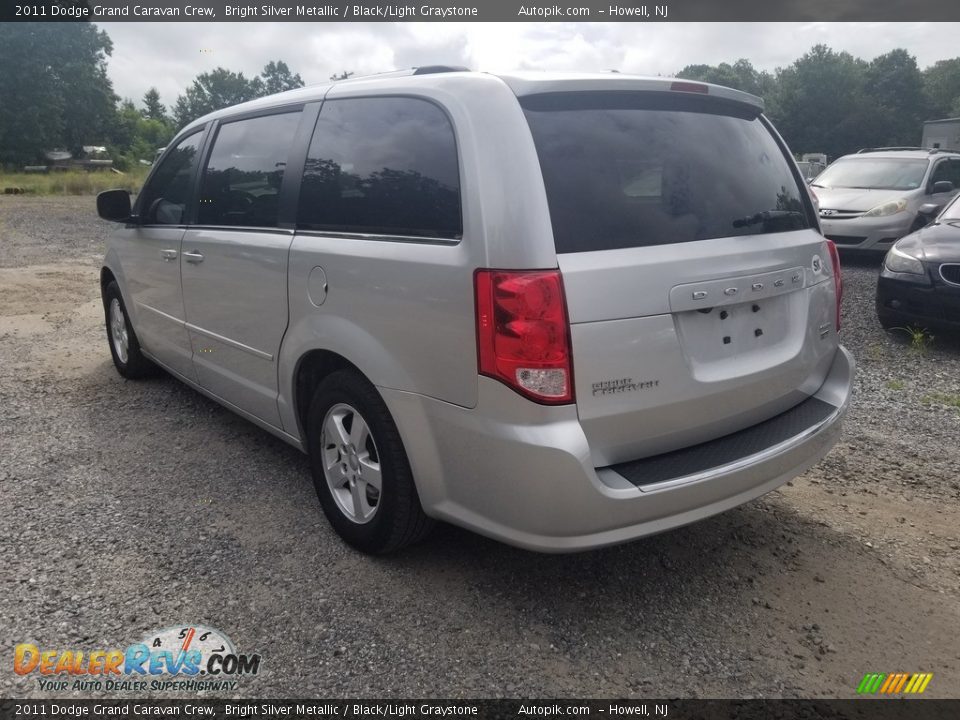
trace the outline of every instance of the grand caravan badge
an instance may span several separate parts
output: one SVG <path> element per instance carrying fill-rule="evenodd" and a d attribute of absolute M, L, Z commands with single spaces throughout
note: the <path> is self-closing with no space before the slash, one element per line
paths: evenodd
<path fill-rule="evenodd" d="M 592 383 L 591 387 L 593 396 L 600 396 L 630 392 L 651 389 L 659 386 L 659 380 L 635 381 L 631 378 L 623 378 L 615 380 L 609 380 Z"/>

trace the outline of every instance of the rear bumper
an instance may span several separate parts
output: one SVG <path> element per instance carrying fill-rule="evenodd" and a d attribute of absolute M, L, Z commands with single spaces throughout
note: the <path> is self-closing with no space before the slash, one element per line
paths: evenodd
<path fill-rule="evenodd" d="M 426 513 L 521 548 L 546 552 L 578 551 L 618 543 L 688 524 L 734 507 L 769 492 L 819 461 L 837 440 L 850 397 L 854 367 L 851 355 L 842 346 L 837 352 L 826 380 L 814 397 L 834 408 L 824 417 L 773 445 L 698 472 L 638 487 L 611 468 L 594 468 L 589 447 L 573 406 L 550 408 L 515 402 L 512 390 L 481 376 L 480 405 L 470 410 L 417 395 L 380 388 L 401 432 Z"/>

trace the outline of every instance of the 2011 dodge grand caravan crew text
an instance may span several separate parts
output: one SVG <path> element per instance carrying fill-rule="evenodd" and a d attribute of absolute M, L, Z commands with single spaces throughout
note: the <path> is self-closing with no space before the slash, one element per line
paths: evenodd
<path fill-rule="evenodd" d="M 367 552 L 393 551 L 423 536 L 435 518 L 529 549 L 561 552 L 613 544 L 693 522 L 763 495 L 818 461 L 836 441 L 851 392 L 853 360 L 839 342 L 840 271 L 836 250 L 820 233 L 812 199 L 784 143 L 763 115 L 759 98 L 713 85 L 618 75 L 486 74 L 432 67 L 294 90 L 212 113 L 188 125 L 166 148 L 132 207 L 126 191 L 108 191 L 97 198 L 100 216 L 122 223 L 109 242 L 101 276 L 109 345 L 116 367 L 127 378 L 140 378 L 159 367 L 308 454 L 322 508 L 342 538 Z"/>

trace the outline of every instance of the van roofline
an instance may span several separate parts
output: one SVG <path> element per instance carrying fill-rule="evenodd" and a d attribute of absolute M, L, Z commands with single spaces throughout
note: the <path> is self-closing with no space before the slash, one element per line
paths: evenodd
<path fill-rule="evenodd" d="M 693 92 L 746 105 L 764 111 L 764 101 L 760 97 L 724 86 L 672 77 L 655 77 L 626 74 L 613 71 L 604 73 L 579 73 L 526 71 L 511 73 L 484 73 L 453 66 L 434 65 L 356 77 L 307 86 L 255 99 L 214 111 L 191 122 L 183 130 L 193 129 L 214 120 L 254 111 L 323 100 L 332 87 L 339 85 L 371 84 L 377 91 L 398 92 L 419 85 L 428 87 L 442 81 L 449 90 L 451 80 L 455 78 L 470 82 L 472 78 L 494 77 L 502 81 L 517 97 L 552 92 L 605 91 Z M 706 88 L 697 91 L 691 88 Z"/>

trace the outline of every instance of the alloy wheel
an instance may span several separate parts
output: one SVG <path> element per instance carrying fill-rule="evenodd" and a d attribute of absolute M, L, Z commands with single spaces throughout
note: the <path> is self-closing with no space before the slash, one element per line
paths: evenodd
<path fill-rule="evenodd" d="M 338 403 L 329 409 L 323 421 L 321 440 L 323 472 L 330 492 L 340 511 L 353 522 L 363 524 L 370 522 L 375 516 L 380 504 L 382 485 L 380 458 L 374 438 L 366 421 L 356 409 L 345 403 Z"/>

